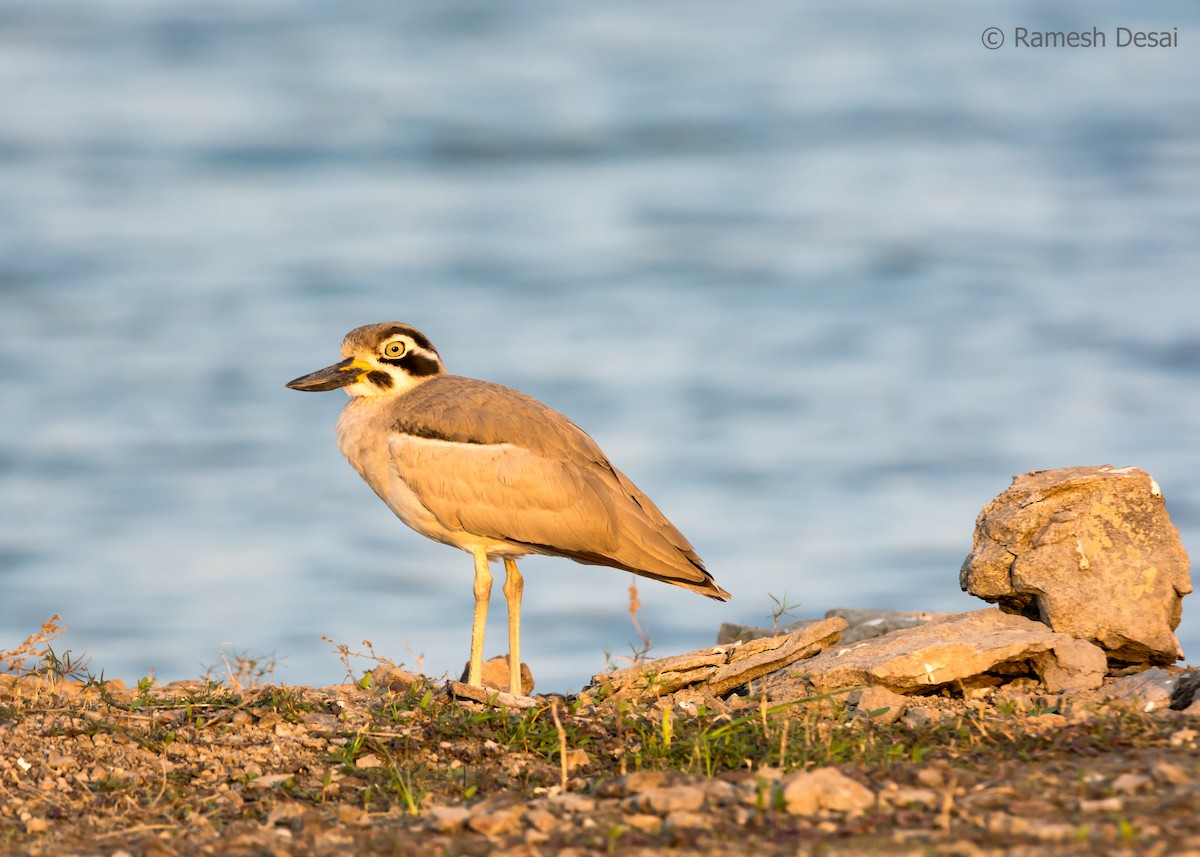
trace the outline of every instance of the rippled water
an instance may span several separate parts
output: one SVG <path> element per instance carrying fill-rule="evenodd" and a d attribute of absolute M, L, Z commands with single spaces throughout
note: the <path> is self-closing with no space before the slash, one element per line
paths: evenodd
<path fill-rule="evenodd" d="M 87 652 L 107 676 L 193 678 L 225 650 L 277 656 L 279 680 L 327 683 L 345 672 L 321 636 L 378 650 L 434 674 L 460 670 L 469 646 L 471 561 L 467 555 L 423 540 L 400 525 L 340 458 L 331 431 L 344 396 L 298 395 L 282 383 L 335 360 L 341 335 L 358 324 L 398 318 L 433 338 L 453 372 L 502 381 L 539 397 L 576 419 L 682 528 L 735 600 L 725 605 L 642 580 L 642 616 L 660 655 L 708 644 L 721 621 L 768 622 L 774 594 L 812 615 L 837 606 L 970 610 L 956 583 L 978 510 L 1020 471 L 1081 464 L 1142 465 L 1159 480 L 1189 552 L 1200 552 L 1200 90 L 1200 10 L 1175 4 L 930 4 L 901 10 L 888 4 L 694 3 L 560 5 L 111 2 L 107 4 L 6 2 L 0 8 L 0 353 L 5 369 L 0 453 L 0 647 L 17 642 L 54 612 L 72 629 L 59 646 Z M 542 689 L 572 690 L 637 640 L 626 611 L 629 574 L 534 557 L 527 561 L 524 650 Z M 984 51 L 980 31 L 1019 24 L 1047 27 L 1179 26 L 1183 47 L 1164 51 Z M 1193 662 L 1200 647 L 1200 610 L 1187 600 L 1180 636 Z M 488 653 L 502 650 L 504 604 L 496 593 Z"/>

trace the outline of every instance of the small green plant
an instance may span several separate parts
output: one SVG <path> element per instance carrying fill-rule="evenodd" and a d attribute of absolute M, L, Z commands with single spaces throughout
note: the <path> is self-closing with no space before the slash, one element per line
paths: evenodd
<path fill-rule="evenodd" d="M 392 790 L 400 797 L 409 814 L 415 816 L 420 812 L 420 801 L 411 770 L 401 769 L 393 764 L 389 764 L 388 769 L 391 779 L 390 784 Z"/>
<path fill-rule="evenodd" d="M 790 604 L 787 601 L 787 594 L 785 590 L 782 597 L 777 597 L 768 592 L 768 596 L 774 602 L 774 606 L 771 611 L 772 625 L 772 633 L 777 636 L 778 633 L 780 619 L 786 616 L 794 618 L 791 611 L 800 606 L 800 603 Z"/>
<path fill-rule="evenodd" d="M 364 735 L 360 731 L 346 738 L 344 744 L 332 747 L 327 757 L 329 761 L 339 762 L 349 771 L 353 770 L 358 759 L 367 754 Z"/>
<path fill-rule="evenodd" d="M 461 800 L 465 802 L 469 801 L 478 793 L 478 784 L 470 781 L 470 771 L 468 767 L 464 766 L 460 768 L 456 779 L 458 783 L 458 793 Z"/>
<path fill-rule="evenodd" d="M 609 828 L 606 843 L 606 853 L 611 854 L 617 853 L 618 843 L 619 838 L 625 831 L 625 827 L 618 824 Z"/>

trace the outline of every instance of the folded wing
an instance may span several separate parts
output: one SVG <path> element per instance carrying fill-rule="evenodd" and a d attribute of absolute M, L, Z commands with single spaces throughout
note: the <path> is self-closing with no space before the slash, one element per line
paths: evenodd
<path fill-rule="evenodd" d="M 591 438 L 562 415 L 524 395 L 496 384 L 473 388 L 471 399 L 449 389 L 412 409 L 390 437 L 389 454 L 395 473 L 444 527 L 519 544 L 534 552 L 567 557 L 580 562 L 615 567 L 678 585 L 720 600 L 730 597 L 712 579 L 687 539 L 677 530 L 639 488 L 612 466 Z"/>

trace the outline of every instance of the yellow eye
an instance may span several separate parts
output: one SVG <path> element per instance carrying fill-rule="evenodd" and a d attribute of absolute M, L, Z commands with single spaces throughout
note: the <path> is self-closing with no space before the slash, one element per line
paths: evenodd
<path fill-rule="evenodd" d="M 398 358 L 404 355 L 406 348 L 404 341 L 393 341 L 386 344 L 383 349 L 383 356 L 390 358 Z"/>

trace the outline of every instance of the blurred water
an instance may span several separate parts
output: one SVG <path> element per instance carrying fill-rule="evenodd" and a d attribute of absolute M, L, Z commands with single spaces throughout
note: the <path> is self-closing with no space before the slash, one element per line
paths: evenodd
<path fill-rule="evenodd" d="M 338 456 L 331 429 L 345 397 L 296 395 L 283 382 L 334 361 L 344 331 L 369 321 L 406 320 L 430 335 L 453 371 L 500 381 L 530 392 L 579 421 L 681 527 L 735 600 L 725 605 L 642 580 L 642 619 L 662 656 L 709 643 L 720 621 L 768 622 L 774 594 L 810 616 L 836 606 L 966 610 L 981 605 L 956 587 L 977 511 L 1022 470 L 1085 464 L 1142 465 L 1159 480 L 1189 552 L 1200 552 L 1200 298 L 1200 56 L 1200 7 L 1161 3 L 934 3 L 900 9 L 888 4 L 548 4 L 194 3 L 0 3 L 0 361 L 5 365 L 0 468 L 0 647 L 14 644 L 56 611 L 71 629 L 59 646 L 86 651 L 108 676 L 194 678 L 225 649 L 277 656 L 279 680 L 327 684 L 345 673 L 322 634 L 355 647 L 360 640 L 435 675 L 459 670 L 469 646 L 471 560 L 402 527 Z M 543 690 L 572 690 L 637 640 L 627 614 L 628 574 L 534 557 L 527 562 L 524 651 Z M 980 31 L 1021 24 L 1032 28 L 1179 27 L 1182 46 L 1171 50 L 984 51 Z M 1180 637 L 1193 662 L 1200 647 L 1200 613 L 1187 600 Z M 501 651 L 504 603 L 496 595 L 488 653 Z"/>

